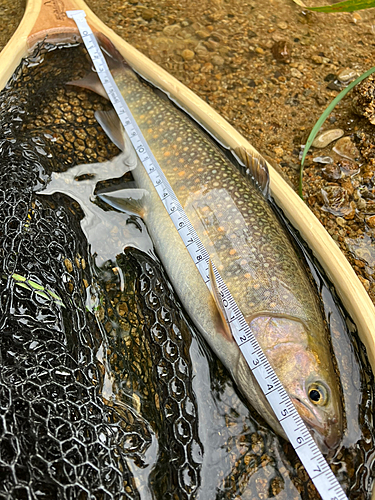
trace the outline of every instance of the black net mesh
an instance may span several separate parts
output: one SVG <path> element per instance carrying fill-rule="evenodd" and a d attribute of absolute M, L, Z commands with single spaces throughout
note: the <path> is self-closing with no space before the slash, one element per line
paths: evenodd
<path fill-rule="evenodd" d="M 105 100 L 88 92 L 78 91 L 65 83 L 83 76 L 91 67 L 82 48 L 58 49 L 46 46 L 23 62 L 0 97 L 0 262 L 0 499 L 130 499 L 146 498 L 169 499 L 212 498 L 277 499 L 319 498 L 301 465 L 289 446 L 267 429 L 259 416 L 253 416 L 233 388 L 224 368 L 208 351 L 187 320 L 158 261 L 136 249 L 128 248 L 99 266 L 95 262 L 80 224 L 84 216 L 81 206 L 67 195 L 41 196 L 37 193 L 48 181 L 52 172 L 62 172 L 77 164 L 104 161 L 116 154 L 117 148 L 109 143 L 94 117 L 94 110 L 109 107 Z M 360 347 L 348 357 L 364 369 L 359 377 L 362 387 L 353 424 L 362 428 L 354 444 L 333 460 L 333 468 L 353 498 L 367 498 L 372 478 L 373 448 L 373 379 Z M 129 218 L 131 223 L 141 226 L 141 220 Z"/>

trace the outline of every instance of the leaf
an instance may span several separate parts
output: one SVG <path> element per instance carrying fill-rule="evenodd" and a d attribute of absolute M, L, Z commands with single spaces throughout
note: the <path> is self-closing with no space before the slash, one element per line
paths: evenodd
<path fill-rule="evenodd" d="M 347 0 L 331 5 L 324 6 L 318 7 L 309 7 L 304 4 L 301 0 L 294 0 L 295 3 L 302 7 L 311 11 L 331 13 L 340 12 L 351 12 L 368 8 L 375 7 L 375 0 Z"/>
<path fill-rule="evenodd" d="M 314 140 L 322 125 L 328 116 L 334 108 L 352 88 L 366 78 L 371 74 L 375 72 L 375 67 L 373 67 L 367 71 L 360 76 L 339 93 L 333 101 L 329 105 L 322 114 L 314 126 L 308 138 L 306 143 L 301 161 L 300 173 L 299 184 L 299 195 L 303 200 L 302 189 L 303 167 L 306 156 Z"/>

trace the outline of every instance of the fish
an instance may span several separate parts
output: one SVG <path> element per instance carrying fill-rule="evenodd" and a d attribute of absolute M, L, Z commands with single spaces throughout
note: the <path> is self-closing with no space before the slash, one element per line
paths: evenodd
<path fill-rule="evenodd" d="M 288 235 L 269 203 L 269 178 L 265 160 L 244 150 L 236 151 L 246 168 L 245 175 L 189 117 L 139 78 L 108 39 L 99 34 L 98 39 L 105 52 L 115 81 L 151 150 L 189 219 L 292 401 L 322 451 L 327 454 L 338 448 L 343 432 L 344 422 L 340 385 L 335 369 L 329 337 L 316 292 L 313 288 L 307 272 Z M 209 292 L 157 193 L 114 112 L 96 111 L 96 118 L 110 138 L 132 159 L 127 161 L 138 188 L 147 193 L 141 210 L 134 203 L 134 190 L 129 193 L 123 189 L 100 195 L 101 199 L 119 210 L 136 210 L 143 217 L 157 252 L 186 311 L 207 342 L 228 369 L 239 390 L 254 408 L 279 435 L 286 436 L 233 337 L 226 321 L 214 281 Z M 69 83 L 106 95 L 97 77 L 92 73 L 81 80 Z"/>

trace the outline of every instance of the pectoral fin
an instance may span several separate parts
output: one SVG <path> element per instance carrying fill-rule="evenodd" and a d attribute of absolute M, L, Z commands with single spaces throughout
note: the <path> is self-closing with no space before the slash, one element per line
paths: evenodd
<path fill-rule="evenodd" d="M 230 342 L 234 341 L 233 335 L 229 324 L 226 315 L 221 295 L 219 291 L 211 259 L 210 258 L 209 265 L 209 275 L 211 288 L 211 292 L 216 306 L 217 314 L 215 319 L 216 321 L 216 327 L 219 332 Z"/>
<path fill-rule="evenodd" d="M 92 91 L 105 98 L 108 99 L 108 96 L 96 72 L 91 72 L 81 79 L 73 81 L 67 82 L 66 85 L 74 86 L 87 89 Z"/>
<path fill-rule="evenodd" d="M 147 190 L 138 188 L 132 189 L 124 189 L 116 191 L 109 193 L 98 194 L 97 197 L 112 207 L 119 211 L 136 214 L 143 218 L 146 212 L 146 205 L 149 194 Z"/>

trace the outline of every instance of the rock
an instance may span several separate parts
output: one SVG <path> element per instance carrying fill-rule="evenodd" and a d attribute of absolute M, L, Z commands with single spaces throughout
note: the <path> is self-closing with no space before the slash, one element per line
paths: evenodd
<path fill-rule="evenodd" d="M 331 164 L 333 163 L 333 159 L 329 156 L 321 156 L 313 158 L 313 162 L 323 164 Z"/>
<path fill-rule="evenodd" d="M 323 132 L 315 138 L 312 144 L 313 147 L 319 148 L 323 148 L 325 147 L 332 142 L 338 139 L 344 135 L 344 131 L 341 129 L 334 129 L 330 130 L 327 130 Z"/>
<path fill-rule="evenodd" d="M 336 79 L 336 75 L 332 73 L 330 73 L 325 76 L 324 81 L 328 82 L 332 81 Z"/>
<path fill-rule="evenodd" d="M 216 66 L 220 66 L 224 65 L 225 61 L 224 58 L 218 55 L 215 55 L 212 59 L 212 64 Z"/>
<path fill-rule="evenodd" d="M 365 221 L 369 227 L 374 228 L 375 228 L 375 216 L 373 215 L 374 216 L 370 216 L 365 219 Z"/>
<path fill-rule="evenodd" d="M 202 39 L 206 39 L 210 37 L 211 33 L 210 31 L 203 29 L 199 29 L 201 30 L 197 30 L 195 34 L 198 38 Z"/>
<path fill-rule="evenodd" d="M 317 103 L 317 104 L 321 106 L 326 105 L 327 101 L 327 98 L 324 96 L 320 94 L 316 94 L 314 97 Z"/>
<path fill-rule="evenodd" d="M 264 49 L 260 48 L 262 47 L 258 47 L 255 49 L 255 53 L 256 52 L 259 54 L 263 55 L 265 53 Z"/>
<path fill-rule="evenodd" d="M 373 73 L 369 77 L 356 86 L 353 90 L 354 95 L 353 104 L 354 109 L 357 114 L 365 116 L 369 120 L 371 124 L 375 125 L 375 77 Z"/>
<path fill-rule="evenodd" d="M 283 148 L 279 147 L 275 147 L 274 150 L 276 156 L 280 158 L 283 156 L 284 152 Z"/>
<path fill-rule="evenodd" d="M 311 59 L 315 64 L 323 64 L 323 57 L 318 55 L 313 55 L 312 54 Z"/>
<path fill-rule="evenodd" d="M 288 24 L 286 22 L 282 21 L 278 23 L 277 26 L 278 28 L 282 30 L 286 30 L 288 28 Z"/>
<path fill-rule="evenodd" d="M 182 58 L 186 61 L 190 61 L 194 59 L 195 55 L 194 51 L 193 51 L 189 49 L 184 49 L 181 54 Z"/>
<path fill-rule="evenodd" d="M 167 26 L 163 29 L 163 33 L 167 36 L 175 36 L 181 30 L 181 26 L 179 24 L 176 24 Z"/>
<path fill-rule="evenodd" d="M 281 40 L 276 42 L 272 45 L 271 50 L 273 57 L 277 60 L 275 61 L 289 63 L 291 59 L 290 54 L 290 48 L 286 40 Z"/>
<path fill-rule="evenodd" d="M 329 83 L 326 88 L 330 90 L 341 91 L 342 87 L 337 83 L 335 82 L 337 81 L 333 81 Z"/>
<path fill-rule="evenodd" d="M 151 9 L 146 8 L 141 10 L 141 16 L 144 20 L 149 21 L 153 19 L 156 15 L 156 12 Z"/>
<path fill-rule="evenodd" d="M 343 137 L 339 140 L 337 142 L 333 148 L 333 152 L 334 151 L 341 156 L 350 160 L 355 160 L 359 158 L 360 158 L 360 154 L 357 148 L 353 142 L 352 141 L 350 137 L 346 136 L 347 137 Z"/>
<path fill-rule="evenodd" d="M 337 78 L 340 82 L 344 84 L 348 84 L 359 76 L 356 70 L 355 70 L 347 68 L 343 70 L 338 74 Z"/>
<path fill-rule="evenodd" d="M 204 42 L 203 42 L 207 49 L 213 52 L 217 52 L 218 51 L 219 43 L 211 39 Z"/>
<path fill-rule="evenodd" d="M 303 75 L 302 74 L 298 69 L 294 68 L 292 68 L 291 71 L 291 75 L 292 77 L 300 79 Z"/>
<path fill-rule="evenodd" d="M 357 202 L 357 206 L 359 210 L 365 210 L 367 205 L 366 200 L 363 198 L 359 198 L 359 200 Z"/>
<path fill-rule="evenodd" d="M 356 209 L 354 201 L 350 202 L 349 199 L 349 195 L 348 191 L 344 187 L 336 185 L 328 185 L 325 189 L 321 189 L 321 193 L 325 203 L 321 208 L 322 210 L 330 213 L 336 216 L 336 222 L 340 225 L 345 225 L 345 220 L 343 219 L 349 220 L 354 218 Z M 337 220 L 341 218 L 341 221 Z"/>

